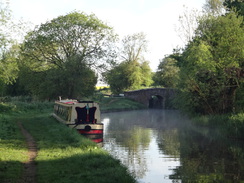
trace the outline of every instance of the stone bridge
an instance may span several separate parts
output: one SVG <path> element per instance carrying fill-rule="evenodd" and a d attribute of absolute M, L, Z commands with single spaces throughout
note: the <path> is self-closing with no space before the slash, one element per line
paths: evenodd
<path fill-rule="evenodd" d="M 127 98 L 129 98 L 141 103 L 145 105 L 150 108 L 154 108 L 171 109 L 173 108 L 172 101 L 175 95 L 175 89 L 165 88 L 150 88 L 148 89 L 135 90 L 133 91 L 124 92 L 124 96 Z"/>

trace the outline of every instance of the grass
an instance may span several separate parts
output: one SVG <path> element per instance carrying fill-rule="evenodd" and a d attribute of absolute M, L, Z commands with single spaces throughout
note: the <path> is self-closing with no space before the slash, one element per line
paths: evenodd
<path fill-rule="evenodd" d="M 4 114 L 0 114 L 0 176 L 1 182 L 13 183 L 18 181 L 24 171 L 23 162 L 27 161 L 27 149 L 24 138 L 16 124 L 17 122 L 21 122 L 26 130 L 34 137 L 38 147 L 38 157 L 35 159 L 37 167 L 37 182 L 40 183 L 71 183 L 75 182 L 98 183 L 120 182 L 125 183 L 136 182 L 133 176 L 128 173 L 128 169 L 121 164 L 120 161 L 115 159 L 104 150 L 88 139 L 78 134 L 75 130 L 68 128 L 64 125 L 57 122 L 50 115 L 52 109 L 50 104 L 31 103 L 21 103 L 16 102 L 14 107 L 10 107 L 8 115 Z M 21 110 L 16 110 L 20 105 L 21 105 Z"/>
<path fill-rule="evenodd" d="M 24 139 L 16 124 L 10 117 L 1 115 L 0 120 L 0 178 L 1 182 L 13 182 L 20 177 L 23 170 L 23 167 L 22 162 L 24 162 L 28 159 L 25 153 L 27 152 L 27 148 L 26 148 Z"/>

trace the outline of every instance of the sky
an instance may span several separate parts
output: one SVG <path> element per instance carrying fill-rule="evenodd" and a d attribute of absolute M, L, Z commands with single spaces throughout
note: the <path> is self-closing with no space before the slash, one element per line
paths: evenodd
<path fill-rule="evenodd" d="M 201 10 L 206 0 L 8 0 L 10 3 L 10 8 L 12 11 L 14 18 L 19 19 L 21 18 L 25 21 L 29 21 L 35 25 L 39 25 L 55 18 L 61 15 L 65 15 L 76 10 L 89 14 L 93 13 L 101 20 L 114 28 L 114 31 L 122 38 L 127 35 L 142 32 L 145 34 L 148 41 L 148 51 L 145 58 L 150 62 L 150 66 L 153 71 L 157 71 L 156 70 L 161 58 L 162 60 L 165 55 L 171 54 L 174 48 L 184 45 L 177 32 L 175 27 L 179 26 L 179 16 L 182 15 L 185 6 L 192 10 L 192 8 Z"/>

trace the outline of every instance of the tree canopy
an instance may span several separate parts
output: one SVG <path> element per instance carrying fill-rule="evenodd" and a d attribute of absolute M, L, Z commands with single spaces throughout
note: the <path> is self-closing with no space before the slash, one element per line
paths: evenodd
<path fill-rule="evenodd" d="M 244 4 L 243 0 L 225 0 L 224 2 L 224 6 L 226 7 L 228 11 L 236 11 L 239 15 L 244 16 Z"/>
<path fill-rule="evenodd" d="M 122 62 L 116 65 L 111 69 L 104 74 L 106 82 L 109 84 L 113 93 L 118 94 L 126 90 L 130 90 L 139 89 L 146 86 L 150 86 L 152 82 L 152 75 L 150 67 L 148 62 L 144 59 L 144 54 L 147 49 L 147 43 L 146 36 L 142 33 L 136 33 L 136 34 L 125 36 L 122 42 L 122 47 L 120 51 L 121 55 Z"/>
<path fill-rule="evenodd" d="M 100 20 L 94 15 L 86 15 L 85 13 L 73 12 L 64 16 L 60 16 L 48 22 L 37 27 L 34 31 L 30 32 L 26 38 L 22 48 L 22 52 L 29 62 L 33 61 L 36 69 L 44 70 L 54 66 L 57 67 L 62 68 L 69 59 L 74 57 L 79 57 L 80 62 L 84 63 L 91 68 L 95 68 L 97 69 L 102 67 L 109 61 L 112 56 L 114 56 L 111 48 L 115 38 L 112 29 Z"/>
<path fill-rule="evenodd" d="M 193 41 L 189 43 L 183 53 L 183 65 L 181 66 L 180 77 L 181 78 L 179 87 L 182 91 L 181 96 L 184 100 L 184 105 L 189 107 L 192 111 L 208 114 L 225 113 L 232 112 L 235 108 L 234 104 L 236 99 L 236 92 L 240 87 L 243 80 L 243 67 L 244 51 L 243 53 L 244 43 L 243 18 L 238 16 L 234 13 L 230 13 L 224 16 L 210 16 L 201 20 L 198 27 Z"/>
<path fill-rule="evenodd" d="M 179 76 L 179 67 L 175 64 L 177 64 L 177 60 L 169 56 L 168 56 L 161 60 L 159 64 L 156 72 L 154 76 L 153 75 L 154 85 L 159 86 L 167 87 L 172 88 L 176 88 L 178 82 Z"/>
<path fill-rule="evenodd" d="M 83 13 L 73 12 L 64 16 L 60 16 L 46 23 L 41 25 L 27 35 L 22 47 L 22 59 L 23 82 L 31 91 L 37 95 L 41 95 L 40 92 L 46 96 L 57 96 L 62 95 L 66 97 L 75 97 L 75 98 L 92 94 L 91 89 L 93 90 L 97 79 L 94 70 L 98 70 L 103 68 L 110 62 L 114 55 L 113 48 L 113 44 L 115 37 L 113 30 L 94 15 L 87 15 Z M 45 92 L 45 88 L 50 88 L 49 92 Z"/>
<path fill-rule="evenodd" d="M 13 22 L 13 20 L 12 15 L 7 3 L 0 2 L 0 83 L 7 84 L 14 82 L 17 77 L 18 68 L 17 65 L 16 59 L 18 51 L 18 47 L 16 42 L 11 34 L 15 31 L 20 31 L 19 27 L 18 30 Z"/>

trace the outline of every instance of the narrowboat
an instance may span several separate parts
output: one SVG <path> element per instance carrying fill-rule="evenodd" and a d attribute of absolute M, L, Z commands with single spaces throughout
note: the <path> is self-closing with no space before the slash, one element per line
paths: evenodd
<path fill-rule="evenodd" d="M 71 128 L 75 128 L 80 134 L 84 135 L 89 138 L 95 142 L 99 143 L 103 141 L 103 123 L 101 123 L 100 116 L 100 109 L 98 103 L 96 103 L 92 101 L 84 101 L 72 100 L 66 99 L 68 100 L 60 100 L 55 102 L 53 116 L 55 118 L 60 122 L 65 124 L 66 125 Z"/>

